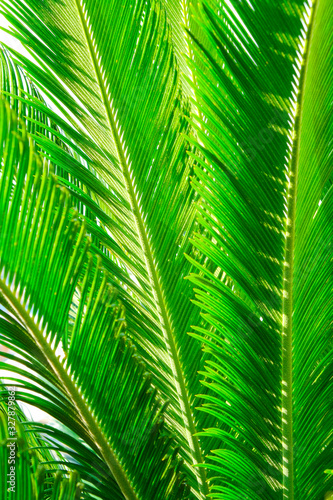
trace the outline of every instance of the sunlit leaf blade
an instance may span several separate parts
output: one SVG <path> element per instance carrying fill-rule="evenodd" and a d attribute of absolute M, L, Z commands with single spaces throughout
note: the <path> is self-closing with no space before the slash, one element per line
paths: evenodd
<path fill-rule="evenodd" d="M 0 93 L 3 94 L 9 93 L 15 96 L 23 96 L 26 91 L 35 99 L 41 100 L 41 97 L 35 85 L 31 83 L 23 71 L 17 66 L 4 46 L 0 46 Z M 33 133 L 40 133 L 43 129 L 43 125 L 47 125 L 47 120 L 46 116 L 33 106 L 16 99 L 13 97 L 7 97 L 8 100 L 13 108 L 20 117 L 27 116 L 30 120 L 26 124 L 28 132 Z M 33 123 L 32 120 L 39 121 L 40 125 L 36 127 Z"/>
<path fill-rule="evenodd" d="M 164 397 L 171 399 L 167 414 L 168 423 L 176 430 L 183 457 L 190 467 L 189 476 L 194 495 L 206 495 L 208 488 L 203 470 L 191 468 L 192 463 L 203 462 L 203 452 L 195 433 L 201 425 L 202 416 L 192 408 L 200 386 L 195 374 L 202 366 L 196 343 L 186 335 L 192 324 L 200 324 L 199 311 L 191 304 L 192 288 L 183 278 L 193 269 L 183 254 L 193 252 L 188 239 L 195 226 L 194 195 L 189 182 L 193 161 L 186 152 L 191 149 L 185 138 L 189 131 L 189 105 L 183 102 L 176 63 L 171 42 L 171 35 L 163 7 L 159 2 L 65 1 L 27 2 L 15 0 L 7 7 L 3 1 L 2 8 L 18 37 L 30 48 L 41 68 L 18 55 L 26 71 L 43 89 L 54 95 L 60 107 L 76 115 L 76 124 L 92 138 L 95 148 L 77 143 L 92 159 L 97 173 L 110 189 L 110 200 L 102 206 L 115 223 L 106 225 L 114 240 L 128 256 L 130 270 L 142 292 L 132 289 L 142 312 L 142 304 L 147 314 L 146 327 L 136 328 L 137 319 L 127 314 L 132 338 L 155 376 L 155 382 Z M 119 203 L 111 203 L 114 195 Z M 24 26 L 32 26 L 32 32 Z"/>
<path fill-rule="evenodd" d="M 34 151 L 32 141 L 23 127 L 19 131 L 17 119 L 3 100 L 0 109 L 1 154 L 2 160 L 0 184 L 0 270 L 1 303 L 6 307 L 8 303 L 18 321 L 4 312 L 1 319 L 1 342 L 11 348 L 14 354 L 7 354 L 21 365 L 15 364 L 9 369 L 17 374 L 17 398 L 40 408 L 61 421 L 76 433 L 96 453 L 98 464 L 102 459 L 108 468 L 107 483 L 110 491 L 120 489 L 126 499 L 137 500 L 147 497 L 186 498 L 187 490 L 169 431 L 163 432 L 163 414 L 166 406 L 160 400 L 143 363 L 130 342 L 123 338 L 125 327 L 123 306 L 117 302 L 114 289 L 110 287 L 107 273 L 102 269 L 100 257 L 89 251 L 90 239 L 87 235 L 84 222 L 69 205 L 70 193 L 56 183 L 56 179 Z M 22 366 L 28 368 L 30 372 L 28 380 L 22 379 Z M 63 361 L 56 354 L 60 345 L 65 351 Z M 140 443 L 135 442 L 134 429 L 140 429 Z M 75 293 L 77 306 L 73 311 Z M 129 446 L 124 447 L 125 435 Z"/>

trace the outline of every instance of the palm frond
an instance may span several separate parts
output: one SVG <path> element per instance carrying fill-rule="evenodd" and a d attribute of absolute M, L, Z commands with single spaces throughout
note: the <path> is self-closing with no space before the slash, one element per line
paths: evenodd
<path fill-rule="evenodd" d="M 328 62 L 332 54 L 332 5 L 327 2 L 316 2 L 313 8 L 300 2 L 260 2 L 244 3 L 228 2 L 220 15 L 205 4 L 197 15 L 209 43 L 196 42 L 195 56 L 206 68 L 205 73 L 193 64 L 198 84 L 196 94 L 203 119 L 197 118 L 198 147 L 207 161 L 199 157 L 193 184 L 200 195 L 199 220 L 212 238 L 198 234 L 193 240 L 197 248 L 230 277 L 234 286 L 230 288 L 199 265 L 200 275 L 190 277 L 196 286 L 196 299 L 214 332 L 197 327 L 192 335 L 205 342 L 206 350 L 214 359 L 207 360 L 203 383 L 210 389 L 201 410 L 219 418 L 219 428 L 206 429 L 206 435 L 219 436 L 222 445 L 212 453 L 209 467 L 216 472 L 212 498 L 287 499 L 307 498 L 319 500 L 332 486 L 332 479 L 324 475 L 325 464 L 333 460 L 327 394 L 331 391 L 332 323 L 332 216 L 330 178 L 332 174 L 332 87 L 329 82 L 332 74 Z M 218 48 L 216 54 L 210 49 L 210 44 Z"/>
<path fill-rule="evenodd" d="M 14 33 L 34 55 L 40 67 L 19 56 L 22 66 L 36 83 L 63 109 L 76 116 L 81 130 L 85 130 L 93 141 L 95 149 L 78 142 L 78 146 L 94 161 L 97 174 L 109 186 L 110 198 L 103 208 L 114 223 L 104 223 L 114 240 L 128 257 L 130 271 L 138 282 L 141 293 L 132 286 L 141 314 L 144 307 L 146 318 L 139 328 L 137 317 L 127 314 L 132 339 L 155 376 L 155 382 L 163 397 L 171 399 L 167 417 L 171 426 L 177 429 L 177 437 L 185 460 L 190 468 L 191 484 L 196 495 L 206 494 L 208 489 L 204 472 L 193 469 L 192 464 L 203 461 L 203 451 L 195 434 L 202 415 L 192 409 L 199 386 L 198 378 L 192 375 L 202 366 L 196 343 L 187 336 L 191 323 L 200 324 L 199 312 L 190 302 L 192 291 L 190 284 L 183 279 L 193 269 L 183 255 L 193 250 L 187 239 L 195 227 L 194 195 L 188 179 L 192 169 L 192 161 L 186 153 L 190 146 L 183 136 L 189 133 L 189 107 L 183 100 L 178 82 L 179 78 L 165 13 L 160 3 L 140 2 L 68 2 L 64 4 L 54 1 L 25 3 L 14 0 L 9 8 L 2 3 L 2 10 L 13 26 Z"/>
<path fill-rule="evenodd" d="M 26 126 L 34 143 L 36 151 L 47 160 L 49 169 L 53 169 L 58 183 L 67 187 L 73 195 L 69 201 L 85 217 L 92 239 L 94 250 L 104 258 L 104 263 L 117 284 L 122 283 L 124 287 L 130 286 L 130 290 L 140 295 L 140 291 L 127 273 L 133 264 L 129 258 L 104 228 L 106 226 L 121 231 L 121 227 L 108 215 L 110 203 L 119 210 L 125 207 L 119 203 L 117 198 L 96 174 L 93 163 L 76 144 L 77 142 L 91 148 L 96 149 L 95 145 L 87 138 L 83 134 L 79 134 L 68 122 L 58 116 L 57 112 L 47 107 L 37 90 L 9 52 L 4 48 L 1 64 L 3 78 L 2 83 L 2 92 L 6 99 L 15 105 L 15 109 Z M 120 290 L 121 297 L 127 308 L 132 310 L 131 316 L 135 314 L 132 304 L 134 299 L 124 290 Z M 136 327 L 139 319 L 136 314 Z M 119 259 L 123 265 L 119 267 Z M 98 198 L 93 193 L 98 193 Z"/>
<path fill-rule="evenodd" d="M 10 498 L 19 500 L 23 498 L 30 500 L 40 500 L 46 493 L 51 500 L 78 500 L 81 496 L 83 485 L 79 480 L 79 475 L 75 472 L 71 473 L 69 479 L 63 479 L 62 474 L 59 472 L 54 480 L 48 476 L 44 467 L 39 464 L 36 454 L 33 450 L 29 450 L 27 440 L 22 426 L 18 422 L 16 425 L 16 434 L 14 439 L 8 432 L 8 417 L 4 413 L 0 412 L 0 469 L 1 473 L 0 500 L 6 500 Z"/>
<path fill-rule="evenodd" d="M 110 492 L 115 491 L 115 498 L 119 497 L 119 489 L 127 499 L 137 499 L 146 497 L 185 498 L 187 494 L 170 434 L 163 431 L 163 415 L 165 406 L 158 398 L 144 364 L 129 341 L 124 338 L 124 308 L 117 302 L 114 291 L 108 283 L 108 276 L 101 266 L 101 259 L 89 250 L 90 244 L 84 223 L 68 202 L 71 193 L 59 185 L 34 151 L 32 142 L 23 127 L 19 130 L 17 121 L 6 103 L 2 102 L 0 110 L 2 173 L 0 181 L 1 203 L 0 249 L 1 261 L 0 291 L 5 305 L 9 304 L 18 320 L 5 313 L 1 321 L 2 344 L 7 345 L 13 350 L 12 359 L 20 363 L 9 368 L 18 375 L 15 381 L 17 399 L 41 408 L 77 433 L 97 455 L 97 464 L 102 459 L 108 468 L 107 482 L 108 492 L 103 498 L 107 499 Z M 131 432 L 140 428 L 141 442 L 135 446 Z M 58 346 L 63 346 L 65 356 L 62 362 L 56 354 Z M 71 310 L 75 292 L 78 296 L 76 311 Z M 123 447 L 123 439 L 127 432 L 129 447 Z M 21 379 L 25 372 L 30 374 L 28 380 Z M 147 456 L 151 464 L 147 468 Z"/>

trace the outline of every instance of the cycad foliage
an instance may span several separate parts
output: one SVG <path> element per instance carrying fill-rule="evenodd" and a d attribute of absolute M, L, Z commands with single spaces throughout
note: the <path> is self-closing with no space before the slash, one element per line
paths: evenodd
<path fill-rule="evenodd" d="M 0 467 L 2 480 L 7 487 L 7 493 L 2 485 L 1 500 L 6 500 L 14 497 L 21 498 L 28 500 L 34 500 L 37 498 L 48 498 L 51 500 L 76 500 L 80 499 L 82 490 L 84 485 L 78 481 L 78 476 L 77 472 L 71 472 L 69 479 L 64 479 L 59 471 L 53 480 L 51 480 L 51 475 L 44 466 L 40 465 L 36 451 L 30 448 L 25 435 L 24 430 L 20 424 L 17 424 L 17 441 L 13 442 L 8 432 L 8 421 L 1 412 L 0 417 Z M 7 440 L 10 444 L 10 449 L 14 451 L 11 456 L 8 452 L 7 445 Z"/>
<path fill-rule="evenodd" d="M 22 473 L 32 488 L 27 498 L 18 488 L 15 498 L 22 499 L 176 500 L 180 499 L 321 500 L 333 489 L 333 477 L 324 473 L 333 463 L 331 412 L 333 383 L 332 304 L 332 110 L 333 2 L 317 0 L 312 4 L 296 0 L 233 0 L 194 2 L 153 0 L 0 0 L 1 10 L 10 22 L 12 32 L 32 54 L 33 61 L 12 50 L 2 49 L 0 78 L 3 97 L 0 108 L 1 159 L 0 196 L 0 343 L 11 350 L 0 367 L 14 372 L 5 382 L 16 388 L 16 398 L 46 411 L 59 423 L 55 426 L 26 422 L 18 407 L 20 437 L 26 429 L 26 447 L 35 448 L 46 470 L 41 477 L 31 453 L 22 455 L 32 465 Z M 1 396 L 6 410 L 7 392 L 4 386 Z M 21 461 L 17 468 L 17 483 L 21 482 Z M 3 481 L 0 498 L 8 499 Z M 52 110 L 44 104 L 46 96 L 53 104 Z M 1 432 L 6 442 L 5 422 Z"/>

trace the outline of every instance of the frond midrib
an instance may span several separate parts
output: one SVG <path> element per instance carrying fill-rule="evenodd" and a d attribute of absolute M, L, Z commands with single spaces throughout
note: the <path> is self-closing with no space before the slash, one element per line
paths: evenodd
<path fill-rule="evenodd" d="M 81 395 L 77 387 L 69 374 L 57 357 L 39 329 L 19 300 L 2 279 L 0 279 L 0 292 L 4 297 L 16 314 L 47 361 L 50 369 L 54 375 L 59 381 L 70 399 L 80 417 L 81 421 L 85 426 L 92 441 L 95 444 L 118 484 L 120 489 L 127 500 L 140 500 L 136 494 L 135 490 L 124 469 L 121 465 L 98 423 L 89 409 L 88 405 Z"/>
<path fill-rule="evenodd" d="M 318 2 L 315 2 L 309 20 L 306 44 L 302 59 L 303 63 L 299 83 L 299 91 L 297 101 L 297 111 L 293 131 L 295 138 L 292 149 L 289 173 L 290 180 L 287 191 L 287 214 L 285 225 L 286 240 L 284 254 L 283 285 L 282 312 L 282 403 L 282 454 L 283 476 L 283 486 L 286 494 L 285 499 L 294 500 L 294 471 L 293 436 L 293 319 L 293 309 L 294 305 L 293 294 L 293 287 L 295 243 L 297 190 L 299 164 L 300 134 L 302 119 L 302 110 L 309 51 L 313 30 L 313 26 Z"/>
<path fill-rule="evenodd" d="M 124 179 L 138 234 L 143 251 L 150 283 L 154 297 L 161 327 L 164 339 L 165 340 L 175 384 L 179 398 L 179 402 L 182 413 L 188 440 L 192 453 L 193 463 L 203 463 L 201 451 L 198 439 L 195 435 L 197 431 L 195 425 L 192 415 L 192 411 L 186 387 L 186 383 L 179 356 L 177 350 L 176 341 L 165 301 L 157 270 L 155 266 L 153 253 L 149 242 L 148 235 L 143 219 L 141 215 L 138 203 L 132 183 L 124 152 L 114 118 L 112 114 L 108 100 L 106 89 L 96 56 L 89 34 L 87 25 L 85 22 L 83 10 L 78 0 L 75 1 L 76 6 L 90 55 L 94 68 L 98 85 L 100 90 L 105 112 L 116 147 Z M 200 467 L 194 470 L 197 477 L 200 491 L 203 495 L 207 495 L 209 492 L 204 468 Z"/>

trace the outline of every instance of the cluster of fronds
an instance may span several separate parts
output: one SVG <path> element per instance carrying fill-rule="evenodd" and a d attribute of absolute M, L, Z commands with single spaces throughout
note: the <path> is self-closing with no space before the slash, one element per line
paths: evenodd
<path fill-rule="evenodd" d="M 321 500 L 333 490 L 333 476 L 324 472 L 333 465 L 333 445 L 330 395 L 333 389 L 332 114 L 333 1 L 224 0 L 190 4 L 185 0 L 0 0 L 0 10 L 10 23 L 12 33 L 32 57 L 2 47 L 0 66 L 0 342 L 8 351 L 0 369 L 10 371 L 3 383 L 15 386 L 16 399 L 46 411 L 57 425 L 22 422 L 18 427 L 16 499 L 180 500 L 184 499 Z M 0 420 L 1 470 L 6 477 L 6 421 Z M 4 485 L 0 499 L 14 498 Z M 6 409 L 7 393 L 3 387 L 2 400 Z"/>

